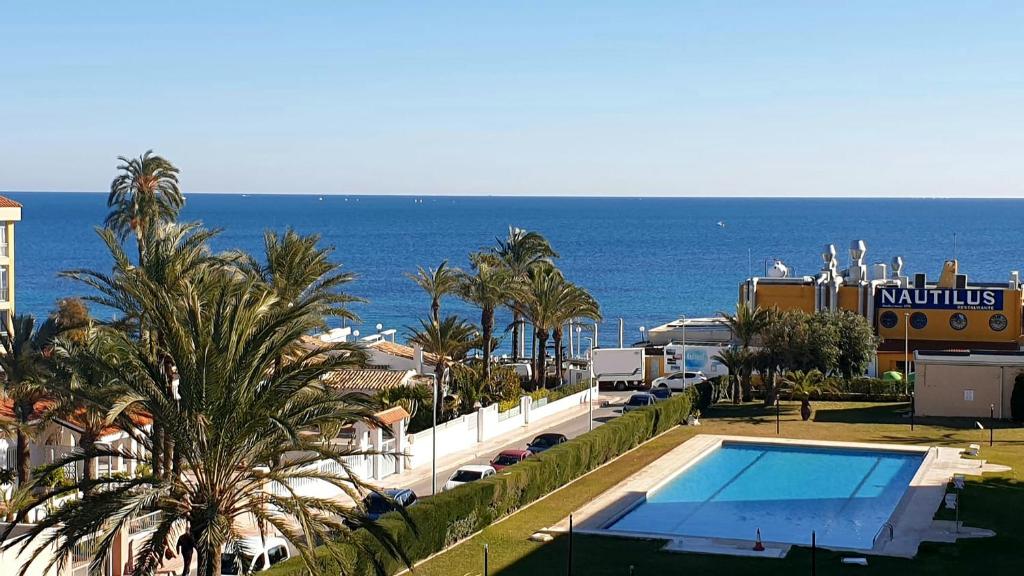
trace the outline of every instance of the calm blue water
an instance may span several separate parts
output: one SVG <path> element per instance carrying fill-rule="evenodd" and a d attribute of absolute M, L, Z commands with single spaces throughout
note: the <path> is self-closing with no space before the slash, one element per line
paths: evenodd
<path fill-rule="evenodd" d="M 758 528 L 766 541 L 809 545 L 812 531 L 816 531 L 818 544 L 837 548 L 870 549 L 876 533 L 890 517 L 923 460 L 923 455 L 877 451 L 860 451 L 781 447 L 749 444 L 725 444 L 649 496 L 647 500 L 615 523 L 611 528 L 622 531 L 753 540 Z"/>
<path fill-rule="evenodd" d="M 908 270 L 937 275 L 943 259 L 953 256 L 953 232 L 959 232 L 958 253 L 963 268 L 973 279 L 1004 280 L 1011 269 L 1024 269 L 1020 222 L 1024 222 L 1024 200 L 984 200 L 723 199 L 426 197 L 420 205 L 412 197 L 258 196 L 190 194 L 182 217 L 225 229 L 215 247 L 259 250 L 264 229 L 280 230 L 290 225 L 305 233 L 316 232 L 337 249 L 337 259 L 361 276 L 351 290 L 370 301 L 357 307 L 364 335 L 377 323 L 402 329 L 428 313 L 429 302 L 402 273 L 446 259 L 464 267 L 468 251 L 489 246 L 512 225 L 543 231 L 562 256 L 560 264 L 570 278 L 590 289 L 598 298 L 608 321 L 600 335 L 605 346 L 616 338 L 615 318 L 626 319 L 628 343 L 639 339 L 638 326 L 654 326 L 679 316 L 709 315 L 734 307 L 738 284 L 769 257 L 780 257 L 802 274 L 819 270 L 821 245 L 835 242 L 845 267 L 849 242 L 860 237 L 868 243 L 867 262 L 889 261 L 894 253 L 904 256 Z M 106 214 L 104 194 L 36 193 L 4 193 L 24 204 L 23 222 L 17 227 L 17 286 L 19 311 L 46 314 L 57 298 L 80 292 L 80 287 L 56 278 L 57 271 L 78 267 L 109 269 L 109 261 L 93 230 Z M 444 308 L 477 319 L 477 312 L 453 299 Z"/>

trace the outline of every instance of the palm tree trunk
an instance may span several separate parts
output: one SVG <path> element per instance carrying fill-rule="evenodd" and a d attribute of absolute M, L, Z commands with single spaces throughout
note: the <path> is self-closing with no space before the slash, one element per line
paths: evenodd
<path fill-rule="evenodd" d="M 484 366 L 484 378 L 486 382 L 489 382 L 491 374 L 491 359 L 494 316 L 494 309 L 484 308 L 481 315 L 481 325 L 483 342 Z"/>
<path fill-rule="evenodd" d="M 439 299 L 432 299 L 431 306 L 431 313 L 433 321 L 435 325 L 439 325 L 440 321 L 439 315 L 440 313 L 440 303 Z"/>
<path fill-rule="evenodd" d="M 549 336 L 547 330 L 538 330 L 536 336 L 536 342 L 538 350 L 536 364 L 536 371 L 535 375 L 537 388 L 546 387 L 546 344 Z"/>
<path fill-rule="evenodd" d="M 730 375 L 730 383 L 732 391 L 733 404 L 739 405 L 741 401 L 741 396 L 740 383 L 742 375 L 742 369 L 739 374 L 734 375 Z"/>
<path fill-rule="evenodd" d="M 190 515 L 190 528 L 195 544 L 195 552 L 197 567 L 196 576 L 221 576 L 220 550 L 219 546 L 207 540 L 207 534 L 209 527 L 206 520 L 198 520 L 198 514 L 194 513 Z"/>
<path fill-rule="evenodd" d="M 27 436 L 20 427 L 17 432 L 16 449 L 16 463 L 18 483 L 19 487 L 25 487 L 30 480 L 30 450 Z"/>
<path fill-rule="evenodd" d="M 521 316 L 517 311 L 513 310 L 512 341 L 512 362 L 519 362 L 520 353 L 519 338 L 521 328 L 520 324 L 521 320 Z"/>
<path fill-rule="evenodd" d="M 83 432 L 79 440 L 79 445 L 85 453 L 89 454 L 95 451 L 95 444 L 98 436 L 90 432 Z M 83 463 L 83 478 L 88 481 L 96 479 L 97 475 L 97 462 L 95 457 L 88 457 Z"/>

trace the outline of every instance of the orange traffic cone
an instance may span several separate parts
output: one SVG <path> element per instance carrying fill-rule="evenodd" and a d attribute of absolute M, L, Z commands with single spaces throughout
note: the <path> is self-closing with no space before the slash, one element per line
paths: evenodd
<path fill-rule="evenodd" d="M 759 552 L 766 550 L 762 542 L 760 530 L 758 527 L 756 534 L 756 540 L 754 545 L 753 550 Z"/>

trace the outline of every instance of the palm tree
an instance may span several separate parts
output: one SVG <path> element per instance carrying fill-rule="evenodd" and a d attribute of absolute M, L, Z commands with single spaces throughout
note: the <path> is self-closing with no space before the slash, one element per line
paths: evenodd
<path fill-rule="evenodd" d="M 541 234 L 510 226 L 507 238 L 503 239 L 497 238 L 494 253 L 499 257 L 514 279 L 521 284 L 527 283 L 531 270 L 544 263 L 550 263 L 553 258 L 557 258 L 558 254 L 554 251 L 546 238 Z M 517 363 L 523 351 L 519 347 L 523 315 L 519 306 L 514 301 L 511 307 L 513 311 L 512 338 L 512 351 L 513 361 Z"/>
<path fill-rule="evenodd" d="M 107 202 L 110 211 L 105 220 L 105 226 L 113 230 L 119 239 L 123 241 L 130 235 L 135 235 L 140 263 L 145 261 L 147 233 L 175 220 L 185 200 L 179 189 L 178 170 L 170 161 L 149 151 L 137 158 L 118 157 L 121 163 L 117 168 L 121 173 L 112 181 Z"/>
<path fill-rule="evenodd" d="M 491 356 L 493 349 L 493 339 L 495 310 L 509 300 L 516 292 L 517 285 L 511 275 L 492 254 L 477 253 L 470 256 L 474 271 L 472 274 L 464 272 L 458 273 L 459 283 L 456 291 L 462 299 L 480 308 L 481 312 L 481 327 L 483 359 L 483 379 L 489 379 L 491 371 Z"/>
<path fill-rule="evenodd" d="M 261 264 L 247 254 L 239 254 L 240 267 L 269 286 L 282 305 L 292 305 L 301 301 L 312 301 L 322 308 L 324 318 L 343 318 L 349 320 L 359 319 L 346 305 L 363 300 L 340 290 L 356 278 L 355 273 L 341 272 L 341 265 L 331 261 L 334 248 L 319 248 L 320 236 L 316 234 L 304 236 L 289 228 L 279 235 L 271 231 L 266 232 L 264 236 L 265 264 Z"/>
<path fill-rule="evenodd" d="M 535 365 L 535 386 L 540 387 L 546 383 L 546 349 L 548 338 L 559 330 L 563 324 L 573 317 L 600 317 L 596 301 L 586 292 L 565 279 L 561 272 L 551 265 L 536 267 L 530 274 L 529 283 L 525 286 L 521 309 L 524 315 L 533 325 L 539 351 Z"/>
<path fill-rule="evenodd" d="M 734 404 L 739 404 L 741 400 L 740 391 L 740 380 L 744 370 L 748 369 L 750 358 L 750 353 L 741 347 L 735 347 L 724 348 L 712 358 L 727 368 L 728 372 L 727 378 L 730 385 L 732 400 Z"/>
<path fill-rule="evenodd" d="M 782 379 L 782 383 L 789 387 L 790 399 L 799 399 L 801 403 L 801 414 L 804 421 L 808 420 L 811 415 L 810 397 L 814 394 L 832 390 L 832 386 L 818 369 L 807 371 L 796 371 L 788 372 Z"/>
<path fill-rule="evenodd" d="M 98 234 L 110 253 L 114 264 L 111 274 L 81 268 L 64 272 L 60 275 L 82 283 L 96 291 L 83 299 L 117 311 L 121 315 L 110 323 L 131 333 L 155 359 L 159 359 L 163 370 L 162 385 L 168 398 L 171 398 L 174 375 L 174 363 L 164 347 L 164 335 L 155 327 L 154 310 L 144 306 L 145 293 L 153 286 L 160 286 L 163 293 L 181 298 L 185 296 L 185 286 L 195 287 L 205 285 L 201 281 L 214 269 L 221 270 L 229 257 L 211 255 L 208 242 L 220 232 L 213 230 L 204 230 L 197 224 L 166 224 L 158 231 L 153 228 L 146 229 L 144 235 L 148 255 L 140 265 L 134 264 L 111 229 L 98 229 Z M 173 462 L 173 450 L 168 442 L 157 442 L 152 450 L 153 470 L 158 473 L 169 473 Z M 159 438 L 163 434 L 157 421 L 154 435 Z"/>
<path fill-rule="evenodd" d="M 572 283 L 567 283 L 566 288 L 567 293 L 561 308 L 556 311 L 556 318 L 557 324 L 553 330 L 553 339 L 557 379 L 561 383 L 563 379 L 563 352 L 562 348 L 563 336 L 563 329 L 566 323 L 575 319 L 584 318 L 597 321 L 601 319 L 599 304 L 588 291 Z"/>
<path fill-rule="evenodd" d="M 118 349 L 112 345 L 109 328 L 95 328 L 86 331 L 84 335 L 76 334 L 71 337 L 66 333 L 54 340 L 53 355 L 56 370 L 52 381 L 54 396 L 58 400 L 53 412 L 70 421 L 80 429 L 79 447 L 86 458 L 83 465 L 83 479 L 87 481 L 97 478 L 96 458 L 89 457 L 97 452 L 97 442 L 106 430 L 114 423 L 108 420 L 108 407 L 121 395 L 127 392 L 117 378 L 117 374 L 108 368 L 122 361 L 117 357 Z"/>
<path fill-rule="evenodd" d="M 51 364 L 49 358 L 52 342 L 58 331 L 55 321 L 51 318 L 44 322 L 37 328 L 35 318 L 30 315 L 18 314 L 12 320 L 12 331 L 0 333 L 0 345 L 4 349 L 0 355 L 0 366 L 4 378 L 0 392 L 3 399 L 11 403 L 16 425 L 16 465 L 18 484 L 23 487 L 30 479 L 30 451 L 29 440 L 34 431 L 32 424 L 40 417 L 38 404 L 49 396 L 48 383 L 51 372 Z"/>
<path fill-rule="evenodd" d="M 730 328 L 734 336 L 739 342 L 743 350 L 749 354 L 751 346 L 753 341 L 769 323 L 769 310 L 750 306 L 745 302 L 740 302 L 735 313 L 731 314 L 720 312 L 719 314 Z M 751 397 L 750 370 L 749 364 L 741 373 L 741 381 L 743 401 L 749 401 Z"/>
<path fill-rule="evenodd" d="M 459 283 L 458 270 L 448 266 L 447 260 L 443 260 L 437 268 L 428 268 L 418 267 L 416 274 L 406 274 L 406 277 L 413 281 L 431 297 L 431 319 L 435 324 L 440 322 L 440 306 L 442 298 L 447 295 L 455 293 Z"/>
<path fill-rule="evenodd" d="M 457 316 L 450 315 L 437 322 L 420 320 L 420 329 L 410 329 L 409 342 L 420 346 L 426 352 L 433 354 L 436 358 L 435 370 L 436 386 L 443 390 L 444 383 L 444 372 L 455 364 L 464 360 L 467 352 L 474 347 L 477 341 L 475 326 Z M 434 407 L 435 412 L 439 411 L 442 394 L 438 394 L 437 403 Z"/>
<path fill-rule="evenodd" d="M 31 540 L 43 537 L 37 549 L 55 548 L 51 565 L 61 569 L 75 546 L 91 534 L 99 535 L 90 551 L 97 565 L 110 551 L 117 533 L 142 514 L 161 512 L 158 523 L 137 549 L 136 574 L 154 573 L 170 535 L 188 528 L 196 544 L 199 576 L 219 576 L 221 552 L 226 545 L 241 540 L 239 520 L 250 517 L 259 525 L 275 527 L 297 550 L 311 572 L 315 571 L 314 546 L 348 530 L 345 521 L 367 529 L 390 554 L 409 562 L 392 537 L 359 511 L 330 499 L 306 497 L 292 488 L 293 481 L 310 478 L 336 487 L 357 502 L 369 489 L 349 469 L 344 457 L 357 453 L 333 443 L 326 433 L 357 421 L 372 422 L 376 402 L 362 394 L 343 394 L 330 389 L 323 380 L 330 372 L 362 365 L 366 354 L 352 343 L 327 343 L 291 358 L 276 371 L 273 360 L 291 347 L 295 340 L 321 323 L 316 306 L 308 302 L 281 307 L 275 295 L 255 280 L 225 271 L 205 287 L 189 281 L 180 294 L 169 294 L 157 285 L 145 286 L 140 300 L 177 368 L 179 398 L 170 402 L 161 384 L 161 367 L 140 343 L 121 332 L 111 332 L 111 343 L 120 359 L 108 367 L 128 391 L 109 407 L 108 418 L 115 421 L 130 410 L 143 410 L 171 436 L 184 473 L 128 479 L 101 478 L 43 490 L 36 502 L 46 502 L 76 491 L 94 490 L 100 496 L 71 500 L 32 528 L 26 536 Z M 146 427 L 128 424 L 128 431 L 148 449 L 155 439 Z M 85 454 L 73 453 L 58 465 L 83 459 Z"/>

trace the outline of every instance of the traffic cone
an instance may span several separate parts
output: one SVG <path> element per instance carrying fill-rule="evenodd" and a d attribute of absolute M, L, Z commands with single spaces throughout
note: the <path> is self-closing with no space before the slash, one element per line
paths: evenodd
<path fill-rule="evenodd" d="M 759 552 L 766 550 L 762 542 L 760 530 L 758 527 L 756 534 L 756 540 L 754 545 L 753 550 Z"/>

